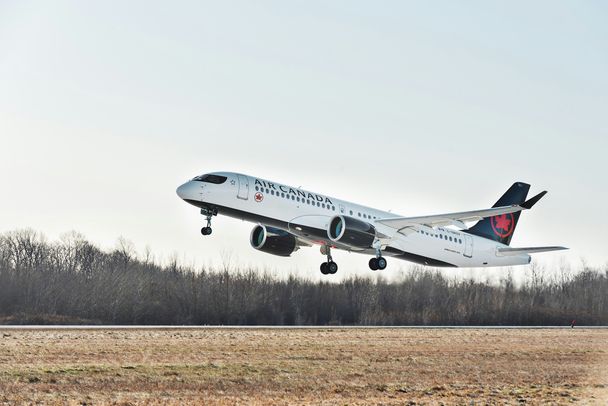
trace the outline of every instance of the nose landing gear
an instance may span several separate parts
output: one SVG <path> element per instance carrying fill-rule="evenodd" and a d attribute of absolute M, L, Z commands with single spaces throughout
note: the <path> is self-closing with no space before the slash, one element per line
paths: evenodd
<path fill-rule="evenodd" d="M 206 216 L 207 225 L 201 229 L 201 233 L 204 237 L 205 236 L 211 235 L 212 231 L 211 224 L 212 216 L 217 215 L 217 210 L 203 209 L 201 209 L 201 214 Z"/>
<path fill-rule="evenodd" d="M 323 275 L 331 274 L 335 274 L 338 269 L 338 265 L 333 260 L 331 256 L 331 247 L 323 245 L 321 248 L 321 253 L 327 256 L 327 262 L 323 262 L 320 266 L 320 270 Z"/>

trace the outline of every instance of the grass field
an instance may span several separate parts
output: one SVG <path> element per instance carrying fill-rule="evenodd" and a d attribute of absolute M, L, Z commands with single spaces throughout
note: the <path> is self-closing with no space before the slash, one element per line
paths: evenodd
<path fill-rule="evenodd" d="M 253 403 L 258 404 L 478 404 L 559 403 L 608 404 L 608 330 L 566 329 L 550 330 L 456 329 L 210 329 L 112 330 L 4 330 L 0 329 L 0 403 L 115 404 Z"/>

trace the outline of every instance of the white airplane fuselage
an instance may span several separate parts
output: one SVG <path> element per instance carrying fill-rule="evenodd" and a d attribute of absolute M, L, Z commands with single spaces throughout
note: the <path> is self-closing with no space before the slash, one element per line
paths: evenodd
<path fill-rule="evenodd" d="M 527 254 L 501 256 L 497 249 L 506 245 L 462 231 L 446 227 L 429 227 L 421 225 L 414 231 L 402 233 L 375 220 L 402 217 L 395 214 L 272 181 L 232 172 L 214 172 L 205 176 L 211 175 L 225 181 L 218 183 L 193 179 L 180 186 L 177 190 L 179 197 L 210 215 L 219 214 L 279 229 L 296 236 L 304 245 L 313 244 L 375 256 L 380 248 L 382 255 L 408 260 L 422 265 L 454 267 L 484 267 L 522 265 L 530 263 L 531 257 Z M 329 239 L 328 230 L 331 220 L 338 215 L 350 217 L 372 225 L 378 236 L 373 247 L 357 247 Z"/>
<path fill-rule="evenodd" d="M 383 255 L 404 259 L 423 265 L 457 267 L 481 267 L 522 265 L 530 263 L 531 258 L 528 254 L 501 256 L 497 249 L 506 245 L 462 231 L 444 227 L 433 228 L 420 225 L 415 232 L 404 233 L 375 221 L 379 219 L 399 218 L 399 215 L 283 184 L 233 172 L 214 172 L 208 175 L 227 178 L 221 184 L 192 179 L 176 189 L 180 198 L 208 213 L 219 214 L 279 229 L 294 235 L 302 242 L 371 255 L 375 255 L 380 247 Z M 338 215 L 347 216 L 368 223 L 374 227 L 378 235 L 374 247 L 358 247 L 334 241 L 329 238 L 328 229 L 331 219 Z"/>

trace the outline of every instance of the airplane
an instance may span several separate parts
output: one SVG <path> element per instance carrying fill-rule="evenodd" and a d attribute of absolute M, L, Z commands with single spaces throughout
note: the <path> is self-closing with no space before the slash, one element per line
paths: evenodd
<path fill-rule="evenodd" d="M 302 247 L 320 245 L 321 254 L 327 257 L 320 267 L 321 274 L 336 274 L 338 267 L 331 254 L 334 249 L 370 255 L 369 268 L 374 271 L 386 269 L 387 265 L 386 257 L 393 257 L 432 267 L 487 267 L 524 265 L 532 262 L 529 254 L 568 249 L 560 246 L 530 247 L 513 248 L 509 245 L 521 212 L 532 208 L 547 192 L 542 192 L 526 201 L 530 185 L 522 182 L 515 182 L 491 208 L 469 211 L 411 217 L 406 217 L 272 181 L 233 172 L 213 172 L 197 176 L 178 187 L 176 193 L 184 201 L 200 209 L 200 213 L 206 217 L 207 225 L 200 230 L 203 236 L 211 235 L 211 218 L 220 214 L 255 223 L 249 237 L 252 248 L 271 254 L 287 257 Z M 466 225 L 475 222 L 470 228 Z"/>

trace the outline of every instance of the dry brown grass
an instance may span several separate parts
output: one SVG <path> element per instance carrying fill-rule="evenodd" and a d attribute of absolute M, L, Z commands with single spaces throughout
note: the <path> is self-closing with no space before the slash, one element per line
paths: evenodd
<path fill-rule="evenodd" d="M 608 330 L 563 329 L 559 330 L 407 329 L 320 329 L 306 329 L 66 330 L 0 330 L 0 403 L 38 402 L 64 404 L 137 404 L 232 403 L 279 404 L 468 404 L 566 403 L 575 402 L 605 404 L 608 387 Z"/>

